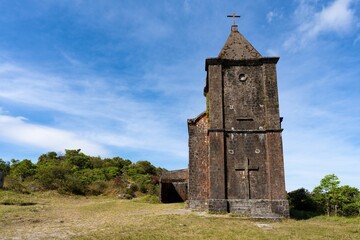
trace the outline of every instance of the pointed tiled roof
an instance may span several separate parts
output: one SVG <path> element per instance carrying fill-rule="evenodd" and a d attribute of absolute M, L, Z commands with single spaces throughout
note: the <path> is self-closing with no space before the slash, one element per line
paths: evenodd
<path fill-rule="evenodd" d="M 224 46 L 220 52 L 217 58 L 224 59 L 236 60 L 249 59 L 255 59 L 260 58 L 262 57 L 260 53 L 248 42 L 238 30 L 238 29 L 237 25 L 232 25 L 231 30 L 231 32 Z"/>

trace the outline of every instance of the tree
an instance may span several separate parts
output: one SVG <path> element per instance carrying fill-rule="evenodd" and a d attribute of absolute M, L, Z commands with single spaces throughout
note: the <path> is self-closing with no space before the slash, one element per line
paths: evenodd
<path fill-rule="evenodd" d="M 340 182 L 339 178 L 334 174 L 328 174 L 330 175 L 326 175 L 320 182 L 320 185 L 314 188 L 313 192 L 314 196 L 318 203 L 323 204 L 324 204 L 325 208 L 325 211 L 328 216 L 330 215 L 331 209 L 334 209 L 335 216 L 336 214 L 337 216 L 338 204 L 341 200 L 340 198 L 341 196 L 338 191 Z"/>
<path fill-rule="evenodd" d="M 118 167 L 120 171 L 121 170 L 125 167 L 126 167 L 132 164 L 132 162 L 130 160 L 124 159 L 120 157 L 114 157 L 112 158 L 108 158 L 104 159 L 104 165 L 108 167 Z"/>
<path fill-rule="evenodd" d="M 9 173 L 10 169 L 10 163 L 8 162 L 2 161 L 4 160 L 0 158 L 0 172 L 1 172 L 5 175 L 7 175 Z"/>
<path fill-rule="evenodd" d="M 341 201 L 338 203 L 339 207 L 340 214 L 344 216 L 359 216 L 360 214 L 360 192 L 357 188 L 348 186 L 349 185 L 345 185 L 340 187 L 339 186 L 338 193 L 340 196 Z"/>
<path fill-rule="evenodd" d="M 2 188 L 3 187 L 5 175 L 7 175 L 9 173 L 10 169 L 10 164 L 11 163 L 3 161 L 0 157 L 0 188 Z"/>
<path fill-rule="evenodd" d="M 13 159 L 11 160 L 10 175 L 13 176 L 18 177 L 20 182 L 23 182 L 27 177 L 34 176 L 36 173 L 36 165 L 31 162 L 30 160 L 26 159 L 25 159 L 21 161 Z"/>
<path fill-rule="evenodd" d="M 37 165 L 44 165 L 53 164 L 59 162 L 61 159 L 57 154 L 56 152 L 49 152 L 46 154 L 42 154 L 38 159 Z"/>
<path fill-rule="evenodd" d="M 156 193 L 158 182 L 153 180 L 158 178 L 156 176 L 160 170 L 156 168 L 148 161 L 140 161 L 133 163 L 129 160 L 117 157 L 103 159 L 100 157 L 89 156 L 81 152 L 81 149 L 70 150 L 66 149 L 64 155 L 60 155 L 55 152 L 49 152 L 40 156 L 37 163 L 33 164 L 31 161 L 26 159 L 22 161 L 13 159 L 10 164 L 5 162 L 0 159 L 0 172 L 10 173 L 7 179 L 7 187 L 13 190 L 23 192 L 27 192 L 35 190 L 56 190 L 62 193 L 85 194 L 100 194 L 106 192 L 108 187 L 109 192 L 122 192 L 128 186 L 132 186 L 131 191 L 140 191 L 144 193 Z"/>
<path fill-rule="evenodd" d="M 290 207 L 297 210 L 306 211 L 316 211 L 316 206 L 314 201 L 312 198 L 311 193 L 307 190 L 303 188 L 299 188 L 301 189 L 298 189 L 288 193 L 288 198 Z"/>
<path fill-rule="evenodd" d="M 91 157 L 86 155 L 83 153 L 81 153 L 81 149 L 74 150 L 70 150 L 66 149 L 65 151 L 64 160 L 68 162 L 73 165 L 74 165 L 74 171 L 80 170 L 88 168 L 93 168 L 93 166 L 91 162 Z"/>

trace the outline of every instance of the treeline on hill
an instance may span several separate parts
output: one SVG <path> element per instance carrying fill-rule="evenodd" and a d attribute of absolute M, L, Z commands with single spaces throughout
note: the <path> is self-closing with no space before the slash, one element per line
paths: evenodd
<path fill-rule="evenodd" d="M 11 162 L 6 162 L 0 159 L 0 173 L 5 174 L 6 178 L 4 188 L 23 193 L 27 193 L 35 191 L 57 190 L 60 193 L 84 195 L 98 195 L 102 194 L 113 195 L 119 195 L 125 198 L 132 198 L 144 194 L 159 195 L 159 176 L 164 169 L 154 167 L 149 161 L 140 161 L 133 163 L 129 160 L 118 157 L 101 159 L 100 157 L 94 157 L 86 155 L 79 150 L 65 150 L 65 155 L 59 155 L 55 152 L 51 152 L 41 155 L 36 164 L 26 159 L 21 161 L 12 159 Z M 289 192 L 287 196 L 289 201 L 290 209 L 290 215 L 292 218 L 305 219 L 319 215 L 346 216 L 360 216 L 360 193 L 359 189 L 346 185 L 341 187 L 339 178 L 333 174 L 329 174 L 324 177 L 318 186 L 314 188 L 312 192 L 302 188 Z"/>
<path fill-rule="evenodd" d="M 29 160 L 11 160 L 11 162 L 6 162 L 0 159 L 0 171 L 6 175 L 4 188 L 24 193 L 28 193 L 34 191 L 56 190 L 60 193 L 76 194 L 81 195 L 95 195 L 106 194 L 110 195 L 119 194 L 125 198 L 131 198 L 143 194 L 157 195 L 159 186 L 159 176 L 162 171 L 166 171 L 165 169 L 157 168 L 147 161 L 139 161 L 135 163 L 120 157 L 104 158 L 88 156 L 79 150 L 65 150 L 65 155 L 60 155 L 54 152 L 49 152 L 40 156 L 36 165 Z"/>
<path fill-rule="evenodd" d="M 349 185 L 340 186 L 340 179 L 334 174 L 329 174 L 322 179 L 319 186 L 315 187 L 312 192 L 302 188 L 296 190 L 288 193 L 288 197 L 290 208 L 290 216 L 299 219 L 307 219 L 318 215 L 337 216 L 344 216 L 349 217 L 356 216 L 360 216 L 360 192 L 358 188 L 347 186 Z"/>

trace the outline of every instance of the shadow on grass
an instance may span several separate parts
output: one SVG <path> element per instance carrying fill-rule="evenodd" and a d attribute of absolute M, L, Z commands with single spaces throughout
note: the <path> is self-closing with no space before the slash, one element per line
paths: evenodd
<path fill-rule="evenodd" d="M 312 218 L 318 216 L 322 215 L 321 214 L 317 212 L 310 211 L 306 211 L 294 209 L 290 209 L 290 217 L 291 219 L 300 220 L 304 220 Z"/>
<path fill-rule="evenodd" d="M 21 201 L 9 199 L 8 199 L 6 200 L 5 200 L 1 202 L 0 203 L 2 205 L 9 205 L 24 206 L 30 206 L 38 204 L 34 202 Z"/>

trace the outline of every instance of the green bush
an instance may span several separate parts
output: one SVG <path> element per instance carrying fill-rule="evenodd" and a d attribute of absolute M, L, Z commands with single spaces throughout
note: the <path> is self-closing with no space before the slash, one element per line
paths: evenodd
<path fill-rule="evenodd" d="M 18 177 L 14 176 L 8 176 L 5 178 L 4 187 L 6 189 L 11 190 L 15 192 L 22 193 L 29 193 L 26 188 L 23 184 Z"/>
<path fill-rule="evenodd" d="M 157 174 L 160 170 L 156 168 L 148 161 L 139 161 L 135 164 L 128 160 L 118 157 L 102 159 L 99 157 L 93 157 L 83 154 L 80 149 L 74 150 L 65 149 L 65 155 L 59 155 L 55 152 L 49 152 L 40 156 L 36 165 L 29 160 L 12 160 L 10 164 L 5 162 L 0 159 L 0 170 L 7 173 L 7 187 L 15 191 L 20 192 L 50 190 L 55 190 L 61 193 L 79 194 L 82 195 L 117 194 L 126 192 L 132 196 L 137 192 L 148 193 L 152 193 L 156 192 L 158 182 L 152 180 L 158 179 Z"/>
<path fill-rule="evenodd" d="M 312 197 L 312 196 L 309 191 L 303 188 L 299 188 L 301 189 L 298 189 L 288 193 L 287 196 L 289 203 L 291 209 L 294 209 L 302 211 L 312 212 L 316 211 L 316 204 Z"/>
<path fill-rule="evenodd" d="M 72 165 L 74 170 L 80 170 L 88 168 L 92 169 L 93 167 L 91 159 L 91 157 L 86 155 L 85 154 L 80 152 L 82 150 L 80 149 L 74 150 L 70 150 L 66 149 L 65 151 L 64 160 Z"/>
<path fill-rule="evenodd" d="M 158 196 L 156 195 L 145 195 L 145 196 L 132 200 L 135 202 L 148 203 L 155 204 L 159 204 L 160 202 L 160 200 Z"/>
<path fill-rule="evenodd" d="M 59 163 L 59 164 L 50 165 L 46 165 L 44 164 L 39 166 L 37 170 L 36 178 L 42 186 L 44 189 L 51 190 L 55 190 L 59 188 L 63 187 L 65 180 L 65 176 L 71 173 L 71 166 L 63 163 Z"/>
<path fill-rule="evenodd" d="M 0 172 L 1 172 L 6 175 L 10 172 L 10 163 L 8 162 L 3 161 L 0 157 Z"/>
<path fill-rule="evenodd" d="M 320 215 L 320 213 L 312 211 L 308 211 L 300 210 L 294 208 L 290 208 L 290 218 L 296 219 L 299 220 L 304 220 L 312 218 Z"/>
<path fill-rule="evenodd" d="M 21 183 L 23 181 L 28 177 L 34 176 L 36 173 L 36 165 L 31 162 L 31 161 L 26 159 L 21 161 L 12 159 L 14 160 L 11 161 L 10 171 L 10 175 L 16 177 L 18 177 Z"/>
<path fill-rule="evenodd" d="M 108 182 L 102 180 L 98 180 L 94 182 L 93 182 L 88 186 L 86 194 L 89 195 L 100 195 L 105 193 L 108 186 Z"/>
<path fill-rule="evenodd" d="M 85 194 L 87 191 L 87 186 L 85 186 L 79 178 L 73 175 L 66 175 L 65 177 L 64 184 L 57 190 L 61 193 L 70 193 L 80 195 L 85 195 Z"/>
<path fill-rule="evenodd" d="M 139 186 L 138 188 L 137 184 L 133 183 L 129 186 L 129 189 L 133 192 L 135 192 L 139 190 Z"/>
<path fill-rule="evenodd" d="M 342 214 L 343 216 L 352 217 L 360 216 L 360 202 L 355 202 L 353 203 L 347 204 L 343 206 L 342 210 Z"/>
<path fill-rule="evenodd" d="M 131 183 L 130 186 L 129 186 L 125 189 L 124 193 L 132 196 L 133 197 L 137 196 L 136 195 L 135 193 L 139 190 L 139 188 L 135 183 Z"/>

